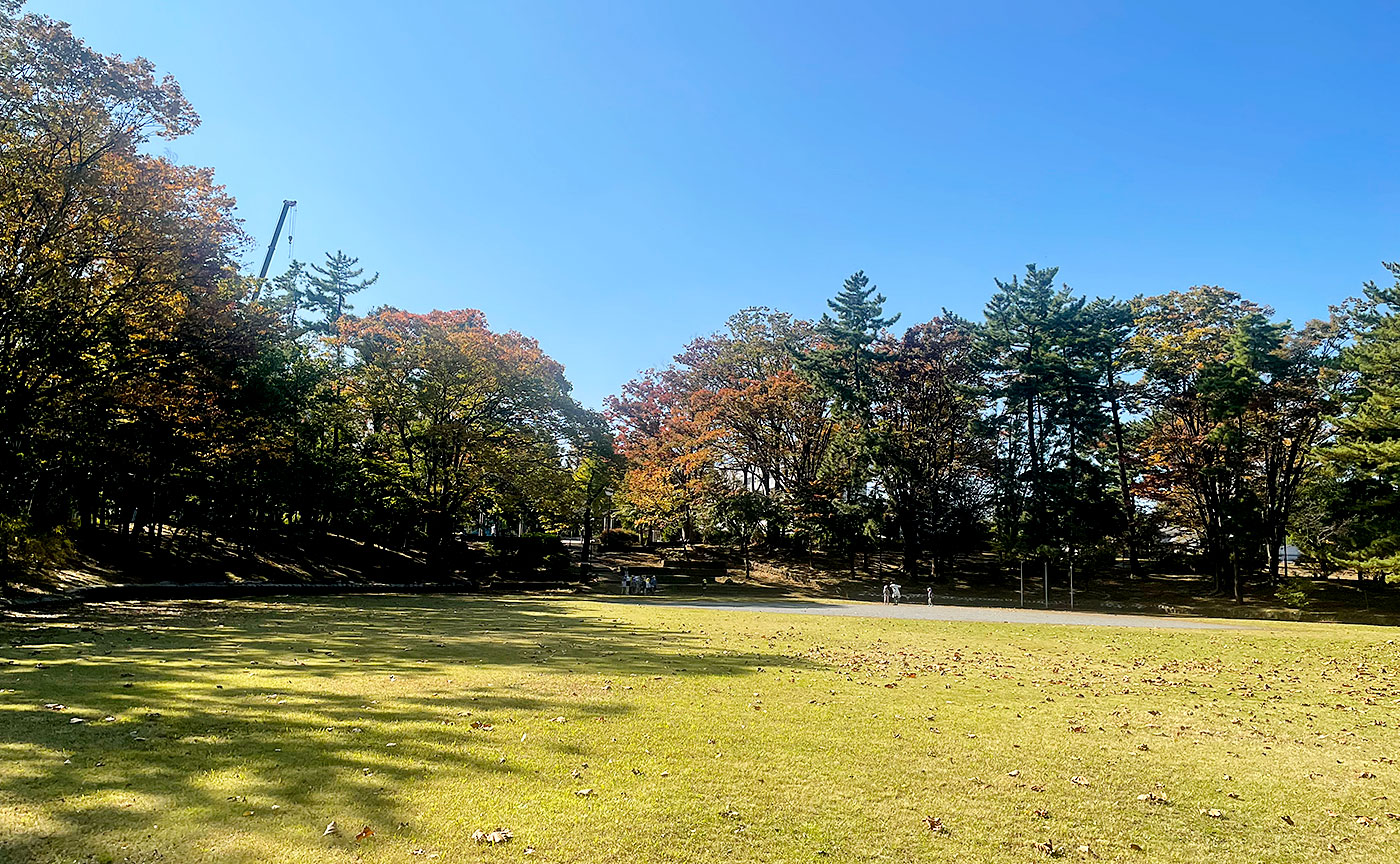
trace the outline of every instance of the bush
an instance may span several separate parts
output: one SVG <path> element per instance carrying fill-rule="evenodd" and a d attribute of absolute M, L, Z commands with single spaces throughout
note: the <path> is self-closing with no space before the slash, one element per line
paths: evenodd
<path fill-rule="evenodd" d="M 500 535 L 491 538 L 491 544 L 496 562 L 496 572 L 501 575 L 524 575 L 541 571 L 554 577 L 567 573 L 569 565 L 569 554 L 561 539 L 552 535 L 531 534 L 522 536 Z"/>
<path fill-rule="evenodd" d="M 1276 591 L 1276 598 L 1286 606 L 1300 610 L 1306 610 L 1311 604 L 1312 595 L 1317 589 L 1317 584 L 1309 577 L 1289 576 L 1283 579 Z"/>
<path fill-rule="evenodd" d="M 60 527 L 47 531 L 37 531 L 22 517 L 0 516 L 0 589 L 5 584 L 24 574 L 64 564 L 71 560 L 74 554 L 73 545 Z"/>
<path fill-rule="evenodd" d="M 608 529 L 600 533 L 598 540 L 599 548 L 603 552 L 625 550 L 636 546 L 640 541 L 640 537 L 636 532 L 625 529 Z"/>

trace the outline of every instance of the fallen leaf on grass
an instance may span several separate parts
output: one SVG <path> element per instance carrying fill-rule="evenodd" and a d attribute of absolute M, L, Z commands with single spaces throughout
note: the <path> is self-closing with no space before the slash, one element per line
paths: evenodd
<path fill-rule="evenodd" d="M 1070 782 L 1076 785 L 1087 787 L 1091 784 L 1084 778 L 1080 776 L 1074 776 L 1070 778 Z"/>
<path fill-rule="evenodd" d="M 479 829 L 473 832 L 472 839 L 479 844 L 487 844 L 494 845 L 504 843 L 510 840 L 513 836 L 512 832 L 507 829 L 499 828 L 488 832 Z"/>
<path fill-rule="evenodd" d="M 335 821 L 331 821 L 326 827 L 323 833 L 323 836 L 331 836 L 339 833 L 338 827 Z"/>
<path fill-rule="evenodd" d="M 370 826 L 366 825 L 362 829 L 354 838 L 356 842 L 367 839 L 375 835 L 375 833 Z"/>
<path fill-rule="evenodd" d="M 1141 844 L 1135 843 L 1129 843 L 1128 848 L 1133 851 L 1140 852 L 1144 852 L 1144 848 Z"/>
<path fill-rule="evenodd" d="M 1296 825 L 1294 821 L 1290 816 L 1286 815 L 1279 816 L 1286 825 L 1293 826 Z"/>
<path fill-rule="evenodd" d="M 1042 843 L 1037 842 L 1032 844 L 1033 848 L 1045 855 L 1049 857 L 1060 857 L 1064 854 L 1062 849 L 1055 847 L 1052 840 L 1048 840 Z"/>
<path fill-rule="evenodd" d="M 932 833 L 947 833 L 947 828 L 940 817 L 930 816 L 926 816 L 923 820 L 924 823 Z"/>
<path fill-rule="evenodd" d="M 576 790 L 574 794 L 581 797 L 588 797 L 593 795 L 593 788 L 587 788 L 585 789 Z"/>
<path fill-rule="evenodd" d="M 1224 814 L 1221 810 L 1213 808 L 1205 809 L 1200 810 L 1201 815 L 1204 815 L 1210 818 L 1224 818 Z"/>
<path fill-rule="evenodd" d="M 1137 801 L 1159 804 L 1169 805 L 1170 801 L 1166 797 L 1153 792 L 1137 795 Z"/>

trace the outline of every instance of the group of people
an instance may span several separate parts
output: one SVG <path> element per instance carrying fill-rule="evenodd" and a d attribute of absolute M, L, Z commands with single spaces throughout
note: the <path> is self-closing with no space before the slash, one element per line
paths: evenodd
<path fill-rule="evenodd" d="M 621 586 L 624 594 L 632 595 L 655 594 L 657 590 L 657 582 L 655 574 L 644 575 L 631 573 L 629 568 L 623 567 L 621 571 Z"/>
<path fill-rule="evenodd" d="M 884 580 L 883 585 L 883 603 L 888 604 L 899 605 L 902 598 L 902 586 L 892 580 Z M 930 585 L 926 590 L 926 601 L 929 606 L 933 606 L 933 589 Z"/>

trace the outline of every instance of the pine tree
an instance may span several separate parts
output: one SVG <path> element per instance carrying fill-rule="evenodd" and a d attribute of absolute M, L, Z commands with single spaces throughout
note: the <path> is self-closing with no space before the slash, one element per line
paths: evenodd
<path fill-rule="evenodd" d="M 322 315 L 321 319 L 307 321 L 308 330 L 324 335 L 339 335 L 338 320 L 354 308 L 347 302 L 349 297 L 378 282 L 379 274 L 357 281 L 365 270 L 356 267 L 359 260 L 339 251 L 333 255 L 327 252 L 325 266 L 310 265 L 315 275 L 308 275 L 306 289 L 301 299 L 306 310 Z"/>
<path fill-rule="evenodd" d="M 1381 574 L 1400 570 L 1400 262 L 1384 264 L 1395 277 L 1395 284 L 1385 288 L 1369 282 L 1364 289 L 1371 308 L 1362 318 L 1363 328 L 1354 346 L 1346 353 L 1346 362 L 1358 375 L 1351 411 L 1339 420 L 1336 444 L 1324 451 L 1327 462 L 1339 473 L 1349 488 L 1362 493 L 1344 507 L 1369 524 L 1363 538 L 1347 556 L 1352 565 Z"/>
<path fill-rule="evenodd" d="M 875 343 L 900 316 L 884 317 L 884 298 L 860 270 L 845 280 L 842 290 L 827 303 L 834 315 L 825 313 L 814 328 L 814 345 L 798 357 L 798 369 L 820 396 L 830 401 L 836 420 L 820 471 L 823 492 L 813 497 L 815 521 L 833 545 L 851 552 L 854 572 L 856 551 L 868 545 L 870 528 L 880 508 L 869 487 L 875 471 L 873 459 L 878 447 L 874 430 L 879 368 L 889 357 L 874 350 Z"/>
<path fill-rule="evenodd" d="M 803 357 L 799 367 L 818 390 L 833 399 L 839 411 L 857 420 L 862 428 L 868 427 L 874 399 L 875 368 L 881 359 L 872 347 L 883 331 L 898 321 L 900 316 L 883 317 L 883 304 L 887 301 L 861 270 L 845 279 L 842 290 L 827 302 L 835 317 L 825 312 L 815 328 L 819 343 Z"/>
<path fill-rule="evenodd" d="M 293 260 L 286 271 L 272 280 L 270 285 L 276 290 L 266 301 L 269 307 L 275 310 L 279 317 L 286 322 L 293 335 L 300 335 L 302 331 L 299 314 L 306 296 L 305 283 L 307 278 L 305 265 L 299 261 Z"/>

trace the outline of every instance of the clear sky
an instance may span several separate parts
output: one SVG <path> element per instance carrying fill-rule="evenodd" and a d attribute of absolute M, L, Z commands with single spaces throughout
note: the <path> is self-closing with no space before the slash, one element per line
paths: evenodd
<path fill-rule="evenodd" d="M 910 325 L 947 309 L 977 316 L 998 277 L 1021 271 L 1027 262 L 1060 265 L 1062 279 L 1084 294 L 1127 297 L 1212 282 L 1241 292 L 1297 320 L 1320 315 L 1400 254 L 1400 112 L 1396 112 L 1398 8 L 1392 3 L 1090 2 L 669 2 L 264 2 L 260 0 L 31 0 L 28 8 L 66 20 L 99 51 L 147 57 L 178 79 L 204 120 L 200 131 L 169 146 L 181 161 L 216 167 L 258 244 L 246 258 L 256 268 L 284 197 L 300 200 L 295 247 L 303 260 L 342 248 L 382 275 L 356 307 L 481 308 L 495 328 L 524 331 L 566 366 L 581 401 L 594 407 L 642 368 L 663 365 L 689 338 L 716 330 L 739 307 L 763 304 L 814 317 L 851 271 L 864 268 Z"/>

